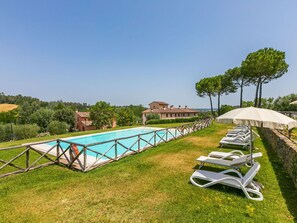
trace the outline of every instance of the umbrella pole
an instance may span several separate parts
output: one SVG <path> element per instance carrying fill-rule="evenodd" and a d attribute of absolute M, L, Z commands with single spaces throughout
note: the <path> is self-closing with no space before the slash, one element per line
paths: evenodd
<path fill-rule="evenodd" d="M 250 156 L 251 160 L 251 165 L 255 164 L 254 163 L 254 161 L 252 157 L 253 151 L 253 136 L 252 127 L 250 124 L 250 154 L 251 158 Z"/>

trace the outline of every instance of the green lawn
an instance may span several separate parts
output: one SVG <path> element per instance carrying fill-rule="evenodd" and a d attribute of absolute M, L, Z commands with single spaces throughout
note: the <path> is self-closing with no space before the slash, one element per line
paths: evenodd
<path fill-rule="evenodd" d="M 215 124 L 208 128 L 171 142 L 157 146 L 137 155 L 133 155 L 86 173 L 70 170 L 60 166 L 52 166 L 0 179 L 0 222 L 293 222 L 297 220 L 297 190 L 272 151 L 262 139 L 256 139 L 256 145 L 264 156 L 258 160 L 262 166 L 257 176 L 257 180 L 266 186 L 263 191 L 264 201 L 260 202 L 248 200 L 241 191 L 224 186 L 216 186 L 206 189 L 196 187 L 189 183 L 189 178 L 197 165 L 196 158 L 201 155 L 205 155 L 214 150 L 223 150 L 217 147 L 219 140 L 230 126 Z"/>

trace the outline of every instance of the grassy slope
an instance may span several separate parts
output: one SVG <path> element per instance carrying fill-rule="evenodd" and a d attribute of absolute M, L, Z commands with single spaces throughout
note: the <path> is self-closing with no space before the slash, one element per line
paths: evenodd
<path fill-rule="evenodd" d="M 84 174 L 79 172 L 72 171 L 60 166 L 52 166 L 22 174 L 0 179 L 0 222 L 141 222 L 145 221 L 174 222 L 295 222 L 297 215 L 297 191 L 294 187 L 291 179 L 286 174 L 273 153 L 262 140 L 257 139 L 256 145 L 264 155 L 259 160 L 261 167 L 256 179 L 265 185 L 263 202 L 257 202 L 246 199 L 241 191 L 218 185 L 208 189 L 197 188 L 189 183 L 189 177 L 197 166 L 195 159 L 200 155 L 204 155 L 213 150 L 222 150 L 217 148 L 218 142 L 225 133 L 227 126 L 216 124 L 209 128 L 174 141 L 161 145 L 137 155 L 129 157 Z"/>
<path fill-rule="evenodd" d="M 12 104 L 0 104 L 0 112 L 7 112 L 14 109 L 18 107 L 18 105 Z"/>

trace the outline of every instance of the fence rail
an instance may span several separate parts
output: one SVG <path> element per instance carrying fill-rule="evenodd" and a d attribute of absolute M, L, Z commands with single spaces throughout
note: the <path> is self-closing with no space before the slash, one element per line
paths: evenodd
<path fill-rule="evenodd" d="M 212 118 L 208 118 L 192 123 L 170 128 L 154 130 L 144 133 L 136 135 L 114 139 L 102 142 L 98 142 L 89 144 L 83 144 L 75 143 L 76 148 L 80 148 L 77 152 L 73 147 L 73 142 L 63 139 L 58 139 L 5 148 L 0 148 L 0 165 L 3 164 L 0 168 L 0 178 L 18 173 L 27 172 L 31 170 L 54 164 L 61 164 L 73 169 L 77 169 L 85 172 L 113 161 L 116 161 L 128 155 L 139 153 L 151 147 L 154 147 L 162 143 L 171 141 L 183 136 L 200 130 L 209 126 L 212 122 Z"/>

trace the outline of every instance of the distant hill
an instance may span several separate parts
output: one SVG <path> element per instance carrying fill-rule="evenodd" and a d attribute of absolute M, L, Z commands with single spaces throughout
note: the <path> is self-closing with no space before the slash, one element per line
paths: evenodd
<path fill-rule="evenodd" d="M 11 104 L 0 104 L 0 112 L 7 112 L 17 108 L 18 106 L 19 105 Z"/>

